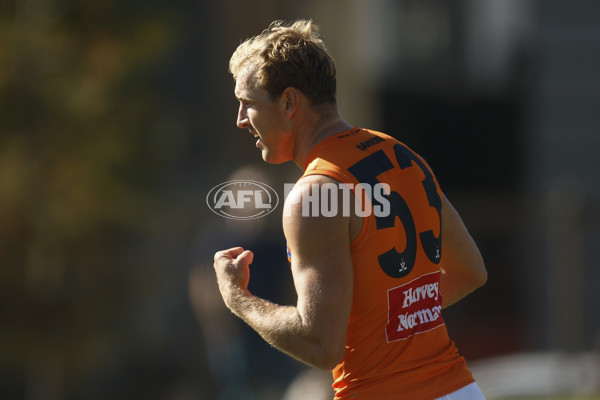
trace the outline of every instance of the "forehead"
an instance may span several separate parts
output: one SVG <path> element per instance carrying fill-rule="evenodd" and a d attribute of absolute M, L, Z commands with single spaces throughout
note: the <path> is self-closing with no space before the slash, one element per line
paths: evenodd
<path fill-rule="evenodd" d="M 235 93 L 236 97 L 242 97 L 247 96 L 252 92 L 256 91 L 259 87 L 258 86 L 257 67 L 250 65 L 242 69 L 238 75 L 235 82 Z"/>

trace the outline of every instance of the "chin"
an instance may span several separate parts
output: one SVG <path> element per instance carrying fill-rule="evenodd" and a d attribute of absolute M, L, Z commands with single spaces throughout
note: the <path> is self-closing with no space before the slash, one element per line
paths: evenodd
<path fill-rule="evenodd" d="M 286 159 L 283 157 L 277 157 L 276 155 L 272 154 L 265 150 L 263 150 L 262 155 L 263 160 L 268 163 L 271 164 L 281 164 L 286 162 L 290 160 L 291 159 Z"/>
<path fill-rule="evenodd" d="M 263 159 L 266 163 L 275 165 L 276 164 L 281 164 L 285 162 L 280 160 L 266 157 L 263 156 Z"/>

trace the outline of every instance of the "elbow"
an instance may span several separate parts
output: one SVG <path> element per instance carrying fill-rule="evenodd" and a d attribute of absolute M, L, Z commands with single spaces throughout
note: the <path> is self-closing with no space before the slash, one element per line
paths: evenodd
<path fill-rule="evenodd" d="M 474 282 L 475 289 L 484 286 L 487 282 L 488 278 L 488 274 L 482 259 L 480 265 L 474 277 Z"/>
<path fill-rule="evenodd" d="M 462 284 L 467 293 L 470 293 L 485 285 L 488 279 L 488 275 L 483 262 L 477 264 L 473 264 L 471 269 L 461 276 Z"/>
<path fill-rule="evenodd" d="M 478 275 L 476 279 L 473 283 L 473 290 L 475 290 L 482 287 L 483 286 L 487 283 L 487 273 L 485 270 L 484 272 Z"/>

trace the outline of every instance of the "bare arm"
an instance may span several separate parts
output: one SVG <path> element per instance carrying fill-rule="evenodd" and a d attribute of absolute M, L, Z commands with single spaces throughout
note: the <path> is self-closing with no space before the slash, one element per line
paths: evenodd
<path fill-rule="evenodd" d="M 487 281 L 487 274 L 483 260 L 477 246 L 468 231 L 457 212 L 447 198 L 443 195 L 442 216 L 442 259 L 440 288 L 443 300 L 443 308 L 447 307 L 455 303 L 482 285 Z"/>
<path fill-rule="evenodd" d="M 239 247 L 220 252 L 215 255 L 215 268 L 221 293 L 227 306 L 272 345 L 291 356 L 307 364 L 324 369 L 332 369 L 341 359 L 345 350 L 346 332 L 351 306 L 353 280 L 348 218 L 343 216 L 327 217 L 302 217 L 302 203 L 293 204 L 289 200 L 284 207 L 283 225 L 288 244 L 292 252 L 292 273 L 298 297 L 296 306 L 282 306 L 254 296 L 247 289 L 250 273 L 248 269 L 254 254 Z M 322 176 L 304 178 L 294 189 L 288 198 L 306 193 L 312 183 L 336 182 Z"/>

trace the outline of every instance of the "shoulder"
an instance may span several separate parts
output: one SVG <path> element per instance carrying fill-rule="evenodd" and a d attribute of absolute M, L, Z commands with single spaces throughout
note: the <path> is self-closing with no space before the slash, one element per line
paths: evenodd
<path fill-rule="evenodd" d="M 342 204 L 349 191 L 345 184 L 329 176 L 323 175 L 309 175 L 301 178 L 290 191 L 285 200 L 283 211 L 283 224 L 284 232 L 288 238 L 301 233 L 304 237 L 307 233 L 316 232 L 322 234 L 327 231 L 334 230 L 348 230 L 348 218 L 340 212 Z"/>
<path fill-rule="evenodd" d="M 320 204 L 321 200 L 325 200 L 322 195 L 328 196 L 333 191 L 343 190 L 344 184 L 338 180 L 328 175 L 320 174 L 312 174 L 310 175 L 305 175 L 299 179 L 289 192 L 285 200 L 284 207 L 284 222 L 286 219 L 296 219 L 302 217 L 320 217 L 314 213 L 306 213 L 311 210 L 303 210 L 303 205 Z"/>

